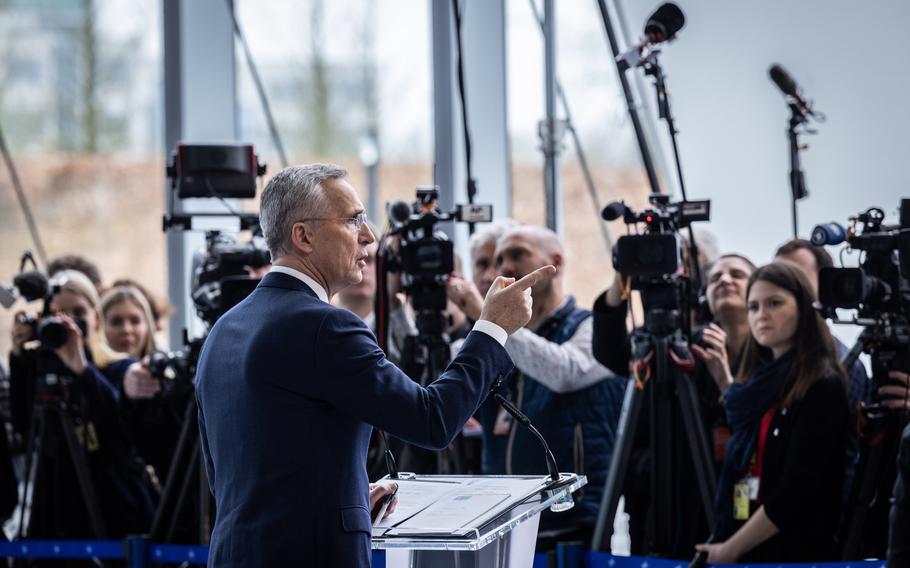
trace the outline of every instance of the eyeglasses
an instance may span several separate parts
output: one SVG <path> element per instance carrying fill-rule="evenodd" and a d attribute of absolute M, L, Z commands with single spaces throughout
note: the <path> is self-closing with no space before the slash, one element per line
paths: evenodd
<path fill-rule="evenodd" d="M 367 220 L 367 216 L 365 212 L 352 217 L 338 218 L 313 218 L 301 219 L 300 222 L 313 221 L 321 221 L 338 220 L 343 221 L 347 224 L 353 226 L 355 232 L 359 232 L 364 224 Z"/>

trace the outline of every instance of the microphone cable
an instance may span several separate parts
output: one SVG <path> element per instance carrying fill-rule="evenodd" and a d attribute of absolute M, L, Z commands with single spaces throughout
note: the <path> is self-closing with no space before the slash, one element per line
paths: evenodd
<path fill-rule="evenodd" d="M 462 123 L 464 140 L 467 184 L 467 199 L 469 204 L 473 204 L 477 189 L 476 181 L 473 175 L 472 146 L 471 141 L 466 94 L 465 88 L 462 37 L 462 15 L 458 0 L 452 0 L 452 6 L 454 17 L 457 63 L 456 63 L 459 99 L 462 107 Z M 468 222 L 469 235 L 473 235 L 475 230 L 475 222 Z"/>

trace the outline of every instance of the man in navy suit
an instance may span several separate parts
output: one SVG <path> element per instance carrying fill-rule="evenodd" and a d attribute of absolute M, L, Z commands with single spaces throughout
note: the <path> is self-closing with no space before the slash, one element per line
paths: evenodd
<path fill-rule="evenodd" d="M 273 267 L 253 293 L 225 315 L 213 327 L 200 356 L 197 374 L 200 434 L 210 486 L 216 499 L 217 515 L 210 548 L 209 566 L 370 566 L 371 501 L 365 461 L 372 425 L 417 446 L 440 450 L 449 444 L 486 396 L 495 380 L 513 367 L 504 347 L 508 335 L 527 324 L 531 311 L 530 286 L 556 269 L 547 266 L 517 282 L 509 278 L 498 278 L 486 298 L 480 318 L 458 355 L 436 381 L 423 389 L 387 360 L 368 328 L 355 314 L 328 304 L 335 292 L 362 279 L 368 245 L 376 240 L 365 221 L 364 208 L 342 168 L 320 164 L 283 169 L 268 184 L 261 199 L 261 223 L 273 260 Z"/>

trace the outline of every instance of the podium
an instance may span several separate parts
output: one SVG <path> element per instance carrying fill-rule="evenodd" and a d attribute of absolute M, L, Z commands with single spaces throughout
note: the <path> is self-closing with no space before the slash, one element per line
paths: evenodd
<path fill-rule="evenodd" d="M 401 473 L 396 481 L 399 486 L 397 511 L 372 529 L 372 548 L 386 550 L 386 566 L 390 568 L 532 568 L 540 513 L 548 508 L 557 511 L 570 509 L 574 504 L 572 494 L 588 482 L 585 476 L 563 473 L 557 483 L 548 476 L 467 476 L 421 475 Z"/>

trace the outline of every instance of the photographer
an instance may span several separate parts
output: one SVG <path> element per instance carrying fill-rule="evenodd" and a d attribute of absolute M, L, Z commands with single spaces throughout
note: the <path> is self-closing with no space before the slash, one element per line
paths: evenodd
<path fill-rule="evenodd" d="M 64 420 L 72 419 L 87 462 L 108 537 L 115 538 L 129 533 L 147 531 L 154 505 L 143 467 L 125 433 L 119 417 L 119 394 L 109 378 L 121 376 L 131 360 L 113 351 L 105 342 L 96 289 L 83 273 L 66 269 L 55 276 L 65 281 L 52 298 L 50 310 L 58 315 L 67 332 L 65 344 L 49 353 L 26 348 L 33 335 L 33 327 L 18 313 L 13 332 L 13 352 L 11 356 L 11 396 L 16 427 L 26 447 L 34 406 L 45 402 L 36 400 L 38 385 L 37 366 L 39 357 L 57 357 L 63 368 L 73 376 L 63 394 L 67 403 Z M 37 472 L 29 537 L 66 535 L 70 537 L 87 536 L 85 519 L 69 513 L 54 521 L 51 510 L 83 510 L 84 505 L 67 457 L 62 450 L 52 454 L 49 447 L 41 447 L 43 466 Z"/>
<path fill-rule="evenodd" d="M 721 396 L 732 381 L 732 369 L 736 369 L 749 333 L 746 304 L 746 285 L 756 266 L 747 258 L 738 254 L 724 254 L 706 268 L 706 298 L 714 321 L 694 333 L 692 350 L 696 357 L 696 367 L 690 376 L 698 394 L 702 422 L 707 428 L 716 465 L 720 466 L 729 432 L 724 416 Z M 596 300 L 593 310 L 593 352 L 597 360 L 616 373 L 628 373 L 631 354 L 626 326 L 627 308 L 622 274 L 617 273 L 613 285 Z M 647 421 L 642 421 L 636 431 L 630 468 L 624 487 L 625 509 L 630 516 L 630 537 L 633 554 L 645 554 L 646 521 L 651 499 L 650 478 L 651 474 L 650 429 Z M 674 551 L 681 556 L 688 553 L 707 528 L 706 521 L 699 511 L 697 522 L 680 523 Z M 687 509 L 698 510 L 697 495 L 693 492 L 679 491 Z M 695 487 L 694 470 L 686 466 L 681 475 L 689 486 Z M 649 398 L 644 398 L 641 416 L 648 416 L 650 411 Z"/>
<path fill-rule="evenodd" d="M 845 374 L 838 361 L 836 347 L 824 321 L 813 307 L 814 295 L 809 282 L 800 270 L 788 263 L 772 263 L 753 272 L 747 289 L 750 333 L 735 381 L 724 394 L 728 421 L 732 430 L 715 498 L 716 525 L 713 534 L 714 544 L 701 544 L 695 548 L 708 553 L 708 563 L 759 562 L 792 562 L 833 560 L 837 555 L 835 536 L 840 510 L 848 416 Z"/>
<path fill-rule="evenodd" d="M 611 456 L 625 383 L 596 362 L 591 352 L 591 313 L 576 306 L 575 299 L 564 292 L 562 276 L 565 265 L 562 244 L 555 233 L 542 227 L 520 226 L 506 232 L 497 242 L 495 264 L 501 276 L 519 278 L 550 263 L 557 267 L 557 273 L 532 287 L 533 308 L 530 323 L 513 335 L 506 347 L 519 372 L 510 376 L 504 395 L 512 400 L 541 432 L 552 448 L 559 470 L 588 475 L 589 483 L 572 513 L 553 516 L 543 513 L 538 543 L 538 550 L 549 550 L 559 541 L 590 540 Z M 529 474 L 541 472 L 544 468 L 539 442 L 489 399 L 478 412 L 484 433 L 484 473 Z M 479 318 L 480 294 L 470 282 L 454 279 L 449 294 L 470 319 Z"/>
<path fill-rule="evenodd" d="M 120 285 L 110 289 L 100 298 L 106 336 L 111 346 L 139 360 L 129 365 L 120 384 L 122 388 L 121 408 L 124 422 L 141 458 L 154 469 L 157 478 L 161 483 L 166 479 L 182 425 L 185 409 L 192 393 L 192 386 L 186 383 L 172 384 L 163 393 L 161 378 L 153 377 L 149 369 L 149 355 L 156 350 L 153 332 L 155 324 L 151 309 L 145 295 L 136 287 Z"/>

